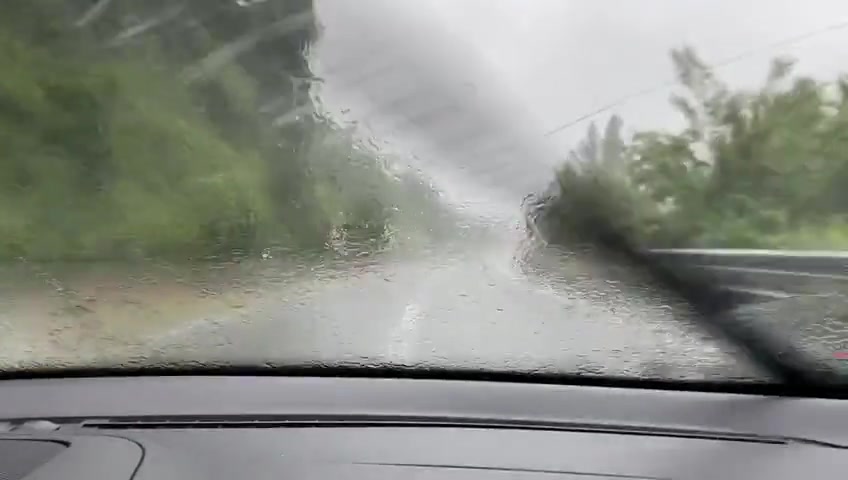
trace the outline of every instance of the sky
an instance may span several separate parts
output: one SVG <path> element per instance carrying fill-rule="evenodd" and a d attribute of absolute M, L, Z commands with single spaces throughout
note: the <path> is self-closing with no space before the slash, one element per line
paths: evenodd
<path fill-rule="evenodd" d="M 669 53 L 674 48 L 689 45 L 732 87 L 752 88 L 762 83 L 772 57 L 791 56 L 797 60 L 797 72 L 825 79 L 848 71 L 848 3 L 844 0 L 317 0 L 318 19 L 324 30 L 315 51 L 316 69 L 325 79 L 323 98 L 353 121 L 370 128 L 374 137 L 410 148 L 430 159 L 429 167 L 450 166 L 478 176 L 490 175 L 493 184 L 518 183 L 519 173 L 488 155 L 484 144 L 509 136 L 511 144 L 520 144 L 520 154 L 509 157 L 512 167 L 524 162 L 524 171 L 538 171 L 550 179 L 548 170 L 527 167 L 527 161 L 552 166 L 584 136 L 590 120 L 603 124 L 613 112 L 621 116 L 628 131 L 651 128 L 677 129 L 683 121 L 667 101 L 675 88 Z M 447 113 L 424 125 L 410 126 L 397 121 L 437 105 L 453 103 L 459 97 L 463 113 Z M 490 133 L 479 137 L 472 149 L 461 149 L 446 139 L 483 124 Z M 562 125 L 574 123 L 569 127 L 546 137 L 545 153 L 538 138 Z M 573 121 L 599 110 L 603 111 L 577 123 Z M 414 96 L 415 102 L 397 100 Z M 525 182 L 516 191 L 529 188 Z"/>
<path fill-rule="evenodd" d="M 763 81 L 771 58 L 787 54 L 798 60 L 798 72 L 831 79 L 841 71 L 848 71 L 848 2 L 841 0 L 427 0 L 436 5 L 442 18 L 457 25 L 517 87 L 526 105 L 539 113 L 549 130 L 629 95 L 665 84 L 674 78 L 668 51 L 683 45 L 692 45 L 707 63 L 716 64 L 739 58 L 717 69 L 718 75 L 733 85 L 752 87 Z M 613 109 L 635 125 L 674 125 L 675 115 L 668 107 L 669 88 L 658 88 L 655 93 L 638 97 Z M 575 125 L 578 136 L 586 129 Z"/>

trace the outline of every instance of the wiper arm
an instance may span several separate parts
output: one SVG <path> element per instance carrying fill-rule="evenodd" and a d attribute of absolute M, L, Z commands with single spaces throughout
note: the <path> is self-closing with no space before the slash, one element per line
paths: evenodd
<path fill-rule="evenodd" d="M 706 276 L 668 264 L 633 244 L 625 235 L 612 227 L 600 218 L 595 218 L 581 234 L 586 235 L 596 247 L 612 252 L 622 257 L 633 266 L 645 272 L 661 287 L 682 297 L 697 313 L 694 320 L 700 327 L 743 351 L 757 364 L 786 385 L 797 387 L 824 387 L 846 384 L 845 379 L 830 366 L 806 353 L 785 336 L 767 330 L 749 321 L 742 321 L 733 311 L 735 301 L 730 293 L 720 288 Z"/>

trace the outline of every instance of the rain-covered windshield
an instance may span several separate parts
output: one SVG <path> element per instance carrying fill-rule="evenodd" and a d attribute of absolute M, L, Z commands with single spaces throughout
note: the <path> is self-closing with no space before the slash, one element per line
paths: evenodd
<path fill-rule="evenodd" d="M 0 17 L 0 369 L 182 366 L 378 366 L 682 379 L 761 380 L 769 378 L 736 349 L 701 328 L 691 304 L 597 243 L 591 227 L 602 221 L 658 260 L 708 274 L 733 300 L 724 313 L 780 331 L 817 356 L 848 361 L 848 322 L 841 295 L 848 276 L 848 103 L 848 3 L 841 0 L 756 1 L 382 0 L 3 0 Z"/>

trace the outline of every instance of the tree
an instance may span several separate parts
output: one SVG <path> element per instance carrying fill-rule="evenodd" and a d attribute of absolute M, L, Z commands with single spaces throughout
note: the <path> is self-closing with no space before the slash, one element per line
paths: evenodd
<path fill-rule="evenodd" d="M 586 137 L 567 155 L 565 164 L 559 169 L 554 190 L 559 193 L 549 200 L 538 221 L 541 231 L 556 242 L 572 245 L 592 242 L 599 229 L 608 226 L 632 239 L 640 239 L 650 230 L 645 227 L 655 222 L 656 210 L 649 197 L 639 190 L 628 171 L 631 161 L 628 157 L 630 153 L 621 137 L 622 120 L 614 115 L 606 124 L 604 138 L 599 138 L 594 123 L 589 126 Z"/>
<path fill-rule="evenodd" d="M 617 115 L 613 115 L 608 121 L 604 129 L 603 138 L 599 135 L 597 127 L 593 121 L 588 128 L 586 136 L 568 156 L 567 162 L 599 164 L 611 168 L 622 163 L 625 152 L 625 145 L 622 138 L 623 121 Z"/>
<path fill-rule="evenodd" d="M 843 186 L 848 178 L 848 133 L 848 84 L 843 78 L 830 83 L 793 75 L 794 61 L 776 58 L 763 85 L 756 91 L 735 90 L 722 83 L 690 47 L 672 51 L 671 58 L 683 91 L 670 99 L 687 124 L 680 132 L 640 131 L 627 144 L 616 141 L 621 121 L 609 121 L 604 140 L 598 140 L 595 126 L 591 126 L 584 141 L 570 154 L 558 177 L 560 193 L 546 218 L 558 218 L 559 236 L 564 238 L 563 226 L 576 219 L 579 225 L 586 224 L 585 211 L 604 218 L 636 240 L 650 246 L 755 247 L 786 247 L 827 248 L 848 246 L 848 197 Z M 618 181 L 610 181 L 617 175 L 624 177 Z"/>
<path fill-rule="evenodd" d="M 153 1 L 99 0 L 67 2 L 59 0 L 7 0 L 0 8 L 0 219 L 0 258 L 63 259 L 160 255 L 195 258 L 279 246 L 290 250 L 320 248 L 338 223 L 373 226 L 388 221 L 383 209 L 372 206 L 381 199 L 372 186 L 382 180 L 375 168 L 359 173 L 370 180 L 362 189 L 346 188 L 339 195 L 325 195 L 337 172 L 322 170 L 314 158 L 331 156 L 342 165 L 357 145 L 325 119 L 316 118 L 309 94 L 310 75 L 306 55 L 316 35 L 312 0 L 215 0 Z M 294 122 L 274 122 L 294 111 L 298 113 Z"/>

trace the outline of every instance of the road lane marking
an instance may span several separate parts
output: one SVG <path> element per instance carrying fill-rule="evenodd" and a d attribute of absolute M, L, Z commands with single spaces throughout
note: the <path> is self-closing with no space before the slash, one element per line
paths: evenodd
<path fill-rule="evenodd" d="M 393 330 L 388 352 L 393 360 L 402 363 L 409 363 L 414 355 L 415 347 L 418 340 L 420 321 L 424 318 L 423 308 L 416 303 L 409 303 L 406 307 L 397 327 Z"/>

